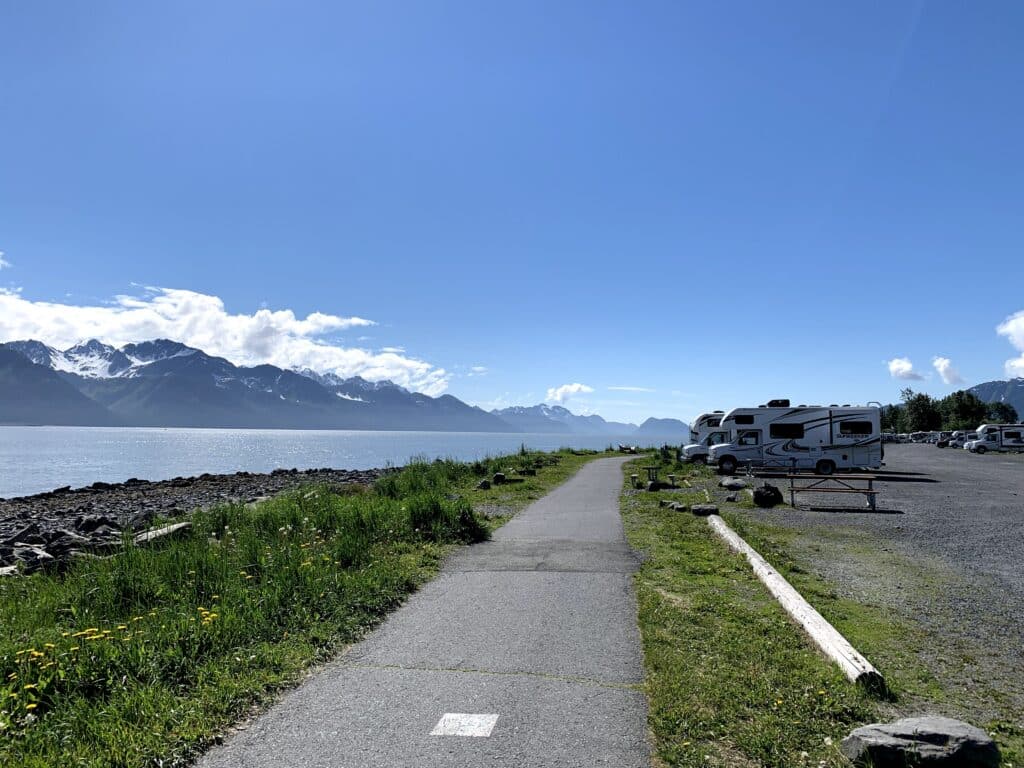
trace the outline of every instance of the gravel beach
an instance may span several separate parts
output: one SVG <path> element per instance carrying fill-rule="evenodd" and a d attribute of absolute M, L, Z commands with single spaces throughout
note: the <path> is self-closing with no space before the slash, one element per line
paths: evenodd
<path fill-rule="evenodd" d="M 16 564 L 28 570 L 68 559 L 70 553 L 100 549 L 119 543 L 125 529 L 137 531 L 147 528 L 154 519 L 181 516 L 194 509 L 227 502 L 249 502 L 309 484 L 336 486 L 353 483 L 370 484 L 390 469 L 344 470 L 324 468 L 307 470 L 281 469 L 266 474 L 245 472 L 217 475 L 207 474 L 155 482 L 136 479 L 114 484 L 100 482 L 83 488 L 61 488 L 41 494 L 0 500 L 0 568 Z"/>

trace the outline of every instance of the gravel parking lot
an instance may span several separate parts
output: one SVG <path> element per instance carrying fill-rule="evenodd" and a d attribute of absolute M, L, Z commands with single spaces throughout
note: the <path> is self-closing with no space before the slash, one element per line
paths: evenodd
<path fill-rule="evenodd" d="M 974 455 L 960 449 L 941 449 L 925 444 L 888 444 L 884 467 L 877 472 L 878 510 L 872 514 L 858 495 L 797 494 L 797 510 L 786 505 L 750 513 L 756 519 L 783 525 L 794 532 L 792 552 L 849 597 L 887 608 L 921 626 L 928 637 L 925 662 L 934 675 L 957 689 L 957 697 L 978 720 L 1009 720 L 1024 727 L 1024 554 L 1024 455 L 1002 454 Z M 768 478 L 785 492 L 786 480 Z"/>

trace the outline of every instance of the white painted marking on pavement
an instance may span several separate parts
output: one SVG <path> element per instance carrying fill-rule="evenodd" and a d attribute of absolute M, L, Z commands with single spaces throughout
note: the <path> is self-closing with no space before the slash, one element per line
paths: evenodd
<path fill-rule="evenodd" d="M 481 714 L 445 713 L 431 732 L 432 736 L 454 736 L 489 737 L 499 716 L 498 714 Z"/>

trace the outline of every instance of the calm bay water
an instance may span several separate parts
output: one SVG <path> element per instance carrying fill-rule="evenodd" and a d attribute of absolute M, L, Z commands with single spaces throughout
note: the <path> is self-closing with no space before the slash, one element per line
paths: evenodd
<path fill-rule="evenodd" d="M 307 468 L 326 467 L 356 469 L 405 464 L 412 456 L 447 457 L 466 460 L 512 452 L 524 443 L 531 449 L 550 450 L 565 447 L 602 449 L 610 444 L 633 443 L 661 444 L 666 440 L 609 435 L 592 436 L 586 435 L 371 431 L 246 430 L 137 428 L 41 427 L 0 427 L 0 497 L 7 498 L 51 490 L 65 485 L 80 487 L 97 481 L 120 482 L 133 477 L 154 481 L 180 476 L 241 471 L 268 472 L 276 468 Z"/>

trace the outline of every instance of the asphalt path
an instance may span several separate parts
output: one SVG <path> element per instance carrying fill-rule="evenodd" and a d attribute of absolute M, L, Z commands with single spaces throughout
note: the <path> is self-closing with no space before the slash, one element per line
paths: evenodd
<path fill-rule="evenodd" d="M 496 532 L 493 541 L 465 548 L 449 559 L 438 578 L 415 595 L 376 631 L 197 762 L 204 768 L 359 768 L 365 766 L 451 767 L 490 766 L 649 766 L 646 732 L 647 702 L 640 688 L 643 676 L 632 576 L 640 561 L 625 541 L 618 505 L 623 457 L 587 463 L 572 479 L 533 504 Z"/>

